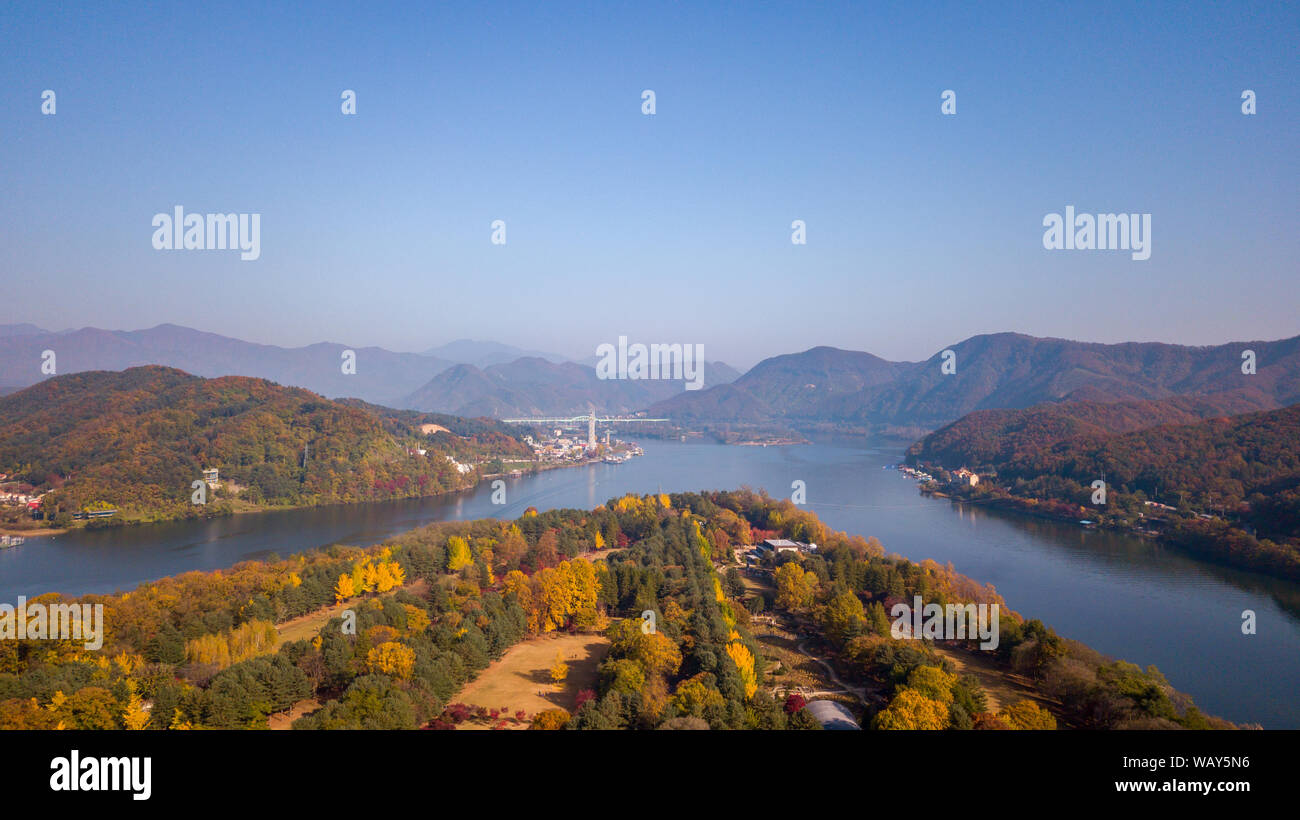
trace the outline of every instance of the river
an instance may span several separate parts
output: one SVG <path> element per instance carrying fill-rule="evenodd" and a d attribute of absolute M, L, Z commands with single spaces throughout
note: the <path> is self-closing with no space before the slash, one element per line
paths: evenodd
<path fill-rule="evenodd" d="M 242 515 L 213 520 L 88 531 L 28 540 L 22 547 L 0 551 L 0 602 L 51 591 L 75 594 L 129 589 L 146 580 L 338 543 L 365 545 L 431 521 L 488 517 L 515 518 L 529 506 L 591 508 L 621 494 L 749 487 L 788 497 L 794 480 L 805 481 L 808 506 L 833 528 L 880 539 L 887 550 L 918 561 L 930 557 L 982 582 L 993 584 L 1013 609 L 1112 656 L 1159 668 L 1176 688 L 1192 694 L 1201 710 L 1240 722 L 1257 722 L 1268 728 L 1300 728 L 1300 585 L 1211 565 L 1150 541 L 921 497 L 913 481 L 886 466 L 899 461 L 899 451 L 851 441 L 827 441 L 801 446 L 757 447 L 644 440 L 645 455 L 620 465 L 597 464 L 507 479 L 507 505 L 492 505 L 490 484 L 444 497 Z M 1257 635 L 1241 634 L 1243 611 L 1256 613 Z"/>

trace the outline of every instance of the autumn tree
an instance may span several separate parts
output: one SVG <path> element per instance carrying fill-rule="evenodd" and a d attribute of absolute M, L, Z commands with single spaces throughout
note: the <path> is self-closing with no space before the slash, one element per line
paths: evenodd
<path fill-rule="evenodd" d="M 1055 730 L 1057 725 L 1054 717 L 1032 700 L 1022 699 L 1006 707 L 999 715 L 1014 728 L 1024 730 Z"/>
<path fill-rule="evenodd" d="M 539 712 L 534 717 L 530 729 L 537 730 L 559 730 L 564 728 L 568 723 L 571 717 L 569 711 L 562 709 L 550 709 Z"/>
<path fill-rule="evenodd" d="M 757 683 L 754 657 L 751 651 L 740 641 L 732 641 L 725 646 L 727 654 L 735 664 L 740 674 L 744 695 L 747 700 L 753 697 L 757 690 Z"/>
<path fill-rule="evenodd" d="M 791 611 L 806 610 L 812 606 L 818 583 L 816 575 L 811 572 L 805 572 L 797 562 L 789 562 L 778 568 L 775 573 L 777 592 L 776 602 L 778 606 Z"/>
<path fill-rule="evenodd" d="M 447 548 L 447 568 L 449 572 L 457 572 L 472 563 L 473 559 L 468 542 L 460 536 L 454 535 L 449 538 Z"/>
<path fill-rule="evenodd" d="M 826 605 L 822 620 L 827 633 L 837 644 L 843 644 L 863 631 L 866 625 L 866 619 L 861 601 L 853 592 L 845 591 L 832 598 Z"/>
<path fill-rule="evenodd" d="M 563 683 L 567 677 L 569 668 L 563 659 L 561 653 L 557 651 L 555 658 L 550 668 L 550 676 L 552 681 L 557 684 Z"/>
<path fill-rule="evenodd" d="M 949 712 L 947 705 L 939 701 L 927 697 L 917 690 L 903 687 L 886 709 L 878 713 L 872 721 L 872 728 L 880 730 L 942 730 L 948 726 Z"/>
<path fill-rule="evenodd" d="M 376 646 L 367 653 L 367 665 L 372 673 L 385 674 L 400 680 L 406 680 L 410 679 L 415 663 L 415 651 L 402 643 L 394 641 L 387 641 Z"/>
<path fill-rule="evenodd" d="M 351 575 L 346 573 L 340 575 L 335 587 L 335 596 L 337 602 L 342 602 L 351 598 L 357 594 L 354 588 Z"/>

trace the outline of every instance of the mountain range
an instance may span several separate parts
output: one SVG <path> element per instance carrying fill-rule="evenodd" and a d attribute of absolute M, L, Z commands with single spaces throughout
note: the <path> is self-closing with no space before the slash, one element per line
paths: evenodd
<path fill-rule="evenodd" d="M 497 364 L 504 364 L 523 358 L 538 358 L 555 363 L 569 361 L 568 357 L 543 351 L 520 348 L 498 342 L 461 339 L 425 350 L 423 355 L 460 364 L 470 364 L 482 368 Z"/>
<path fill-rule="evenodd" d="M 867 427 L 916 426 L 935 429 L 978 409 L 1023 408 L 1044 402 L 1079 401 L 1159 400 L 1180 395 L 1205 395 L 1239 390 L 1237 401 L 1252 409 L 1276 408 L 1300 401 L 1300 336 L 1276 341 L 1252 341 L 1197 347 L 1160 343 L 1101 344 L 1007 333 L 973 336 L 921 362 L 890 362 L 865 353 L 826 347 L 766 359 L 732 383 L 674 396 L 647 408 L 652 415 L 664 415 L 682 423 L 745 423 L 779 421 L 795 426 L 806 423 L 829 423 Z M 1243 373 L 1243 352 L 1254 351 L 1256 373 Z M 945 360 L 956 369 L 950 374 L 943 372 Z"/>
<path fill-rule="evenodd" d="M 0 326 L 0 385 L 10 390 L 42 381 L 42 351 L 56 352 L 58 373 L 160 364 L 201 376 L 245 375 L 308 389 L 329 397 L 353 397 L 389 407 L 474 416 L 516 416 L 646 412 L 685 425 L 731 425 L 826 426 L 879 431 L 933 431 L 975 410 L 1025 408 L 1048 401 L 1159 401 L 1173 397 L 1233 393 L 1229 405 L 1256 411 L 1300 402 L 1300 337 L 1271 341 L 1243 341 L 1214 346 L 1189 346 L 1152 342 L 1105 344 L 1005 333 L 973 336 L 921 362 L 892 362 L 868 353 L 823 346 L 769 358 L 742 375 L 719 361 L 706 364 L 703 390 L 687 391 L 682 381 L 601 380 L 587 363 L 490 341 L 459 340 L 415 354 L 326 342 L 295 349 L 264 345 L 167 324 L 146 330 L 112 331 L 89 328 L 54 333 L 27 325 Z M 356 353 L 356 374 L 344 374 L 341 357 L 350 348 Z M 1253 350 L 1255 373 L 1243 373 L 1243 352 Z"/>
<path fill-rule="evenodd" d="M 541 358 L 531 357 L 481 368 L 468 364 L 456 365 L 440 373 L 419 389 L 398 400 L 398 406 L 424 411 L 449 413 L 461 416 L 489 416 L 498 417 L 576 415 L 593 410 L 612 413 L 632 413 L 685 390 L 683 380 L 657 380 L 599 379 L 594 368 L 575 362 L 554 363 Z M 705 384 L 737 377 L 736 371 L 722 363 L 704 363 Z"/>
<path fill-rule="evenodd" d="M 320 343 L 294 349 L 255 343 L 169 324 L 142 330 L 116 331 L 88 328 L 64 332 L 6 333 L 0 328 L 0 384 L 11 389 L 25 387 L 47 378 L 41 368 L 44 350 L 54 351 L 57 374 L 97 370 L 119 370 L 146 365 L 162 365 L 207 378 L 235 375 L 263 378 L 282 385 L 300 387 L 329 397 L 355 397 L 387 405 L 429 380 L 433 375 L 453 365 L 451 361 L 421 354 L 392 352 L 378 347 L 356 347 L 335 343 Z M 352 349 L 356 356 L 355 374 L 343 373 L 343 353 Z"/>
<path fill-rule="evenodd" d="M 54 351 L 56 374 L 160 365 L 208 378 L 230 375 L 255 377 L 337 398 L 347 397 L 396 408 L 502 416 L 587 412 L 592 407 L 601 412 L 630 412 L 683 391 L 683 382 L 618 382 L 597 380 L 594 368 L 556 354 L 520 348 L 497 342 L 461 339 L 418 353 L 393 352 L 379 347 L 352 347 L 334 342 L 291 348 L 260 344 L 171 324 L 141 330 L 121 331 L 86 328 L 53 332 L 26 323 L 0 326 L 0 396 L 47 379 L 42 367 L 44 351 Z M 721 362 L 707 364 L 706 378 L 719 382 L 736 378 L 739 373 Z M 355 373 L 344 373 L 344 353 L 351 349 L 356 355 Z"/>

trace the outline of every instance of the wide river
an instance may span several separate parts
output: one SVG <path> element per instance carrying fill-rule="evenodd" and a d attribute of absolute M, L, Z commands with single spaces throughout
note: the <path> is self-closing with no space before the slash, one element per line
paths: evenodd
<path fill-rule="evenodd" d="M 0 550 L 0 603 L 51 591 L 75 594 L 129 589 L 144 581 L 188 571 L 226 567 L 243 560 L 290 553 L 336 543 L 365 545 L 430 521 L 519 516 L 527 506 L 589 508 L 622 494 L 750 487 L 788 498 L 793 480 L 806 481 L 808 506 L 833 528 L 880 539 L 887 550 L 918 561 L 929 557 L 996 587 L 1012 608 L 1114 657 L 1158 667 L 1176 688 L 1191 694 L 1203 711 L 1272 728 L 1300 728 L 1300 585 L 1207 564 L 1152 542 L 922 497 L 913 481 L 886 466 L 899 461 L 899 451 L 845 440 L 787 447 L 756 447 L 645 440 L 645 455 L 621 465 L 595 465 L 550 471 L 507 481 L 507 505 L 492 505 L 490 485 L 444 497 L 237 516 L 217 520 L 140 526 L 29 539 L 22 548 Z M 1257 634 L 1243 636 L 1241 626 L 1244 610 L 1256 613 Z"/>

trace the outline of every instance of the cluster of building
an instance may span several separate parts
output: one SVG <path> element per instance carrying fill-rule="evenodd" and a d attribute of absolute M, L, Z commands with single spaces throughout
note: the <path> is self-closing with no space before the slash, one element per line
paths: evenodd
<path fill-rule="evenodd" d="M 949 483 L 955 483 L 967 485 L 972 487 L 978 485 L 980 479 L 977 474 L 963 467 L 950 473 L 951 478 Z"/>
<path fill-rule="evenodd" d="M 980 478 L 978 474 L 963 467 L 949 472 L 949 483 L 970 486 L 978 485 Z M 899 471 L 923 483 L 935 480 L 934 476 L 924 470 L 903 465 L 898 467 Z"/>
<path fill-rule="evenodd" d="M 759 544 L 736 549 L 736 557 L 748 564 L 759 564 L 764 557 L 770 554 L 812 554 L 817 552 L 819 546 L 815 543 L 807 543 L 784 539 L 766 539 Z"/>
<path fill-rule="evenodd" d="M 587 443 L 575 438 L 563 435 L 563 431 L 556 429 L 552 437 L 537 439 L 530 435 L 525 436 L 524 440 L 532 449 L 535 455 L 539 460 L 552 462 L 567 461 L 575 462 L 584 460 L 589 456 Z"/>
<path fill-rule="evenodd" d="M 605 431 L 603 441 L 597 440 L 593 424 L 589 430 L 585 441 L 579 437 L 565 435 L 563 430 L 555 429 L 552 436 L 538 439 L 526 434 L 522 440 L 531 448 L 538 459 L 545 462 L 567 462 L 578 463 L 598 458 L 608 463 L 621 463 L 644 452 L 639 446 L 618 440 L 611 440 L 610 431 Z"/>
<path fill-rule="evenodd" d="M 22 506 L 28 509 L 37 509 L 40 505 L 43 494 L 30 494 L 14 492 L 0 492 L 0 504 L 12 506 Z"/>
<path fill-rule="evenodd" d="M 0 505 L 22 507 L 29 511 L 39 510 L 41 500 L 45 493 L 32 493 L 18 492 L 13 488 L 21 486 L 21 482 L 10 482 L 10 489 L 0 488 Z M 0 485 L 12 478 L 6 473 L 0 473 Z"/>

